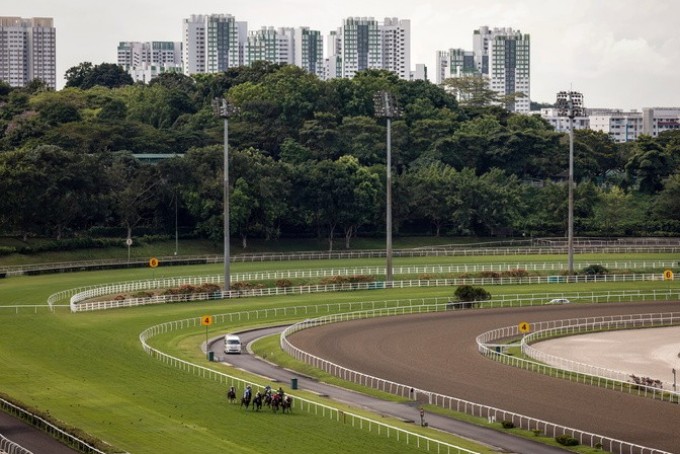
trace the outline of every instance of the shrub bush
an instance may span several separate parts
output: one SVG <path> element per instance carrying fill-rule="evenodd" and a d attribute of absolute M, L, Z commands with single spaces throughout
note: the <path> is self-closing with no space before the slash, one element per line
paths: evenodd
<path fill-rule="evenodd" d="M 519 269 L 514 269 L 505 271 L 501 273 L 502 278 L 503 277 L 507 277 L 520 278 L 527 277 L 529 276 L 529 272 L 523 269 Z"/>
<path fill-rule="evenodd" d="M 556 441 L 560 444 L 564 446 L 575 446 L 579 445 L 579 444 L 578 440 L 567 434 L 563 434 L 556 437 L 555 438 Z"/>
<path fill-rule="evenodd" d="M 198 293 L 213 293 L 221 291 L 223 289 L 219 285 L 210 283 L 204 283 L 196 287 L 196 289 Z"/>
<path fill-rule="evenodd" d="M 507 420 L 503 420 L 502 422 L 501 420 L 501 424 L 504 429 L 511 429 L 515 427 L 514 423 L 511 421 Z"/>
<path fill-rule="evenodd" d="M 328 277 L 321 279 L 320 283 L 323 285 L 335 285 L 349 283 L 363 283 L 372 282 L 376 279 L 372 276 L 362 275 L 354 275 L 352 276 L 334 276 Z"/>
<path fill-rule="evenodd" d="M 495 278 L 500 278 L 500 274 L 498 272 L 492 271 L 483 271 L 479 273 L 479 274 L 481 278 L 492 278 L 497 279 Z"/>
<path fill-rule="evenodd" d="M 460 301 L 478 301 L 487 300 L 491 298 L 491 294 L 484 289 L 480 287 L 475 287 L 468 285 L 458 286 L 453 295 Z"/>
<path fill-rule="evenodd" d="M 17 252 L 16 248 L 14 247 L 8 247 L 0 246 L 0 256 L 7 255 L 9 255 Z"/>
<path fill-rule="evenodd" d="M 292 286 L 292 282 L 290 280 L 286 279 L 280 279 L 276 281 L 275 285 L 279 288 L 287 288 Z"/>
<path fill-rule="evenodd" d="M 594 264 L 589 266 L 582 269 L 582 272 L 587 275 L 604 275 L 608 273 L 609 271 L 608 269 L 601 265 Z"/>
<path fill-rule="evenodd" d="M 133 293 L 131 296 L 134 298 L 149 298 L 155 295 L 154 294 L 153 292 L 145 291 L 140 291 Z"/>

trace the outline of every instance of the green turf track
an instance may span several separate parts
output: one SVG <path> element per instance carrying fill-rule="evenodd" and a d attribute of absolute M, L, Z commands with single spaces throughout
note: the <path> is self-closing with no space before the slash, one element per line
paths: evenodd
<path fill-rule="evenodd" d="M 0 392 L 36 409 L 48 412 L 53 417 L 133 454 L 150 453 L 316 453 L 320 452 L 373 453 L 423 452 L 396 441 L 307 414 L 273 415 L 268 412 L 249 414 L 226 404 L 222 386 L 164 365 L 143 353 L 138 338 L 139 333 L 150 326 L 166 321 L 265 307 L 301 305 L 339 301 L 377 300 L 452 295 L 452 288 L 437 288 L 308 295 L 290 297 L 242 299 L 234 302 L 190 303 L 76 314 L 60 307 L 53 313 L 30 305 L 44 305 L 48 296 L 57 291 L 98 283 L 134 280 L 175 275 L 218 275 L 223 269 L 219 266 L 186 267 L 77 273 L 0 279 L 0 306 L 21 305 L 19 309 L 0 307 L 0 365 Z M 196 362 L 203 361 L 197 346 L 203 339 L 203 329 L 156 337 L 152 343 L 166 352 Z M 379 260 L 292 263 L 236 264 L 231 271 L 348 266 L 385 263 Z M 488 287 L 492 294 L 608 289 L 615 286 L 598 283 L 575 289 L 572 284 L 536 286 Z M 399 259 L 394 266 L 409 263 L 455 263 L 452 258 Z M 615 288 L 667 288 L 671 283 L 618 284 Z M 616 256 L 617 260 L 636 259 L 669 259 L 661 255 Z M 530 257 L 518 256 L 517 261 L 548 261 L 546 256 Z M 467 263 L 487 261 L 490 257 L 468 258 Z M 240 327 L 220 326 L 226 332 Z M 495 262 L 507 261 L 506 257 L 496 257 Z M 223 366 L 211 364 L 221 370 Z"/>

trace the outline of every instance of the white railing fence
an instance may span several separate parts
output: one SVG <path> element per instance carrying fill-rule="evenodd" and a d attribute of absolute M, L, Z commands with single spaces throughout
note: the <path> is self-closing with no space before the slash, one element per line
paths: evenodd
<path fill-rule="evenodd" d="M 608 316 L 533 323 L 532 332 L 523 336 L 520 343 L 523 354 L 539 362 L 553 366 L 559 369 L 587 375 L 599 379 L 608 379 L 613 380 L 618 388 L 622 388 L 638 394 L 650 395 L 655 398 L 678 402 L 679 395 L 674 387 L 675 383 L 656 378 L 653 385 L 646 385 L 642 383 L 635 383 L 631 373 L 599 367 L 563 358 L 544 352 L 530 345 L 538 341 L 556 337 L 602 331 L 663 327 L 680 325 L 680 313 L 660 313 L 656 314 L 638 314 L 627 316 Z"/>
<path fill-rule="evenodd" d="M 510 421 L 517 427 L 527 430 L 537 430 L 550 437 L 566 434 L 577 439 L 581 445 L 597 446 L 606 451 L 623 454 L 671 454 L 662 451 L 564 426 L 493 407 L 483 405 L 452 397 L 430 392 L 407 384 L 401 384 L 369 375 L 343 367 L 303 351 L 290 343 L 287 336 L 297 331 L 325 324 L 372 317 L 397 315 L 446 310 L 446 305 L 425 305 L 421 307 L 398 307 L 324 316 L 311 320 L 306 320 L 291 326 L 282 332 L 281 341 L 282 349 L 297 359 L 345 380 L 407 398 L 424 400 L 429 404 L 493 421 Z"/>
<path fill-rule="evenodd" d="M 124 293 L 131 293 L 154 289 L 167 288 L 168 283 L 175 282 L 174 286 L 185 285 L 200 285 L 204 283 L 216 283 L 222 277 L 218 276 L 164 279 L 158 282 L 150 280 L 98 286 L 72 295 L 69 302 L 73 312 L 98 310 L 177 302 L 248 297 L 279 296 L 327 292 L 362 290 L 372 290 L 389 288 L 394 289 L 469 285 L 507 285 L 563 283 L 567 280 L 567 276 L 537 276 L 517 278 L 507 277 L 403 280 L 388 282 L 369 282 L 287 287 L 272 287 L 202 293 L 163 295 L 155 295 L 151 297 L 127 298 L 97 301 L 96 298 Z M 649 274 L 635 274 L 592 276 L 573 276 L 568 279 L 570 283 L 663 281 L 663 276 L 659 272 Z M 53 304 L 60 299 L 54 294 L 47 300 Z"/>
<path fill-rule="evenodd" d="M 309 400 L 294 394 L 288 393 L 293 396 L 293 408 L 297 411 L 303 411 L 313 415 L 326 418 L 383 436 L 411 446 L 415 446 L 430 452 L 453 454 L 476 454 L 475 452 L 458 446 L 412 432 L 362 416 Z M 139 338 L 143 348 L 146 353 L 168 365 L 199 377 L 217 382 L 226 386 L 234 386 L 244 390 L 246 385 L 250 385 L 256 390 L 264 390 L 265 385 L 259 384 L 230 375 L 174 357 L 150 346 L 147 341 L 157 335 L 174 331 L 191 328 L 201 328 L 200 318 L 192 318 L 155 325 L 145 330 L 140 334 Z M 260 311 L 241 312 L 237 318 L 252 320 L 262 316 Z M 234 314 L 218 314 L 212 317 L 219 323 L 235 319 Z M 298 307 L 295 311 L 303 309 Z"/>

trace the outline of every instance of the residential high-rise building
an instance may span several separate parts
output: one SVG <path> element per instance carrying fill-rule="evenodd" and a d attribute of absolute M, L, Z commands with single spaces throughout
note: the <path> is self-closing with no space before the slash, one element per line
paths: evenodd
<path fill-rule="evenodd" d="M 13 87 L 22 87 L 35 79 L 41 80 L 52 89 L 56 89 L 56 32 L 52 18 L 38 18 L 0 17 L 0 79 Z"/>
<path fill-rule="evenodd" d="M 295 34 L 293 28 L 284 28 L 264 27 L 260 30 L 250 32 L 247 39 L 245 55 L 245 64 L 250 65 L 256 61 L 266 61 L 271 63 L 284 64 L 294 64 L 294 51 L 295 45 L 294 40 Z"/>
<path fill-rule="evenodd" d="M 337 77 L 352 78 L 357 72 L 369 69 L 384 69 L 393 72 L 403 79 L 409 80 L 411 76 L 410 59 L 410 21 L 396 18 L 386 18 L 384 22 L 380 23 L 371 17 L 354 17 L 344 19 L 342 27 L 331 33 L 328 38 L 328 51 L 326 63 L 326 78 L 332 78 Z"/>
<path fill-rule="evenodd" d="M 447 51 L 438 51 L 436 56 L 437 68 L 437 73 L 435 78 L 436 84 L 441 84 L 445 79 L 453 77 L 461 77 L 467 75 L 472 75 L 479 74 L 476 65 L 474 52 L 461 49 L 450 49 Z"/>
<path fill-rule="evenodd" d="M 346 78 L 353 78 L 357 72 L 369 69 L 379 69 L 383 68 L 383 57 L 381 41 L 381 36 L 378 22 L 372 18 L 363 18 L 355 17 L 344 19 L 342 28 L 339 31 L 341 50 L 340 56 L 342 61 L 341 73 L 341 77 Z"/>
<path fill-rule="evenodd" d="M 245 51 L 247 32 L 247 22 L 238 22 L 232 15 L 216 14 L 210 15 L 192 15 L 189 19 L 184 19 L 182 24 L 184 73 L 188 75 L 199 73 L 213 73 L 225 71 L 230 68 L 241 66 L 245 63 Z"/>
<path fill-rule="evenodd" d="M 437 66 L 436 83 L 441 84 L 446 78 L 476 75 L 486 78 L 489 88 L 500 96 L 517 95 L 513 101 L 503 103 L 507 109 L 514 112 L 526 113 L 530 112 L 530 38 L 528 34 L 523 34 L 510 28 L 491 28 L 483 26 L 473 32 L 473 52 L 460 49 L 453 49 L 437 52 Z"/>
<path fill-rule="evenodd" d="M 488 40 L 488 75 L 490 83 L 490 88 L 501 96 L 517 94 L 522 94 L 513 101 L 505 104 L 508 110 L 520 113 L 528 113 L 530 109 L 530 38 L 528 34 L 523 34 L 519 31 L 514 31 L 509 28 L 494 28 Z M 485 65 L 482 60 L 482 67 Z"/>
<path fill-rule="evenodd" d="M 379 28 L 382 41 L 382 57 L 383 61 L 382 68 L 397 74 L 400 79 L 409 80 L 411 71 L 410 52 L 410 20 L 400 20 L 397 18 L 385 18 L 384 22 Z"/>
<path fill-rule="evenodd" d="M 120 42 L 118 46 L 117 61 L 118 65 L 122 66 L 132 77 L 134 81 L 148 82 L 153 78 L 165 72 L 182 72 L 183 68 L 182 57 L 182 42 L 153 41 L 151 42 Z"/>
<path fill-rule="evenodd" d="M 323 43 L 323 39 L 320 31 L 311 30 L 307 27 L 299 27 L 295 29 L 295 40 L 294 61 L 295 65 L 302 68 L 311 73 L 316 75 L 321 78 L 325 76 L 324 66 Z"/>

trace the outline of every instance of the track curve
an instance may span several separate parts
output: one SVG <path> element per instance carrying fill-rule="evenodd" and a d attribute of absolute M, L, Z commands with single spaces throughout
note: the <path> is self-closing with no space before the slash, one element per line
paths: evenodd
<path fill-rule="evenodd" d="M 680 310 L 680 302 L 645 302 L 515 308 L 442 312 L 420 315 L 376 318 L 327 325 L 298 332 L 288 338 L 299 348 L 340 365 L 368 374 L 439 393 L 511 411 L 586 431 L 675 453 L 680 453 L 680 433 L 677 429 L 680 418 L 680 406 L 549 377 L 501 364 L 485 358 L 477 352 L 476 336 L 491 329 L 520 323 L 591 316 L 639 313 L 672 312 Z"/>

